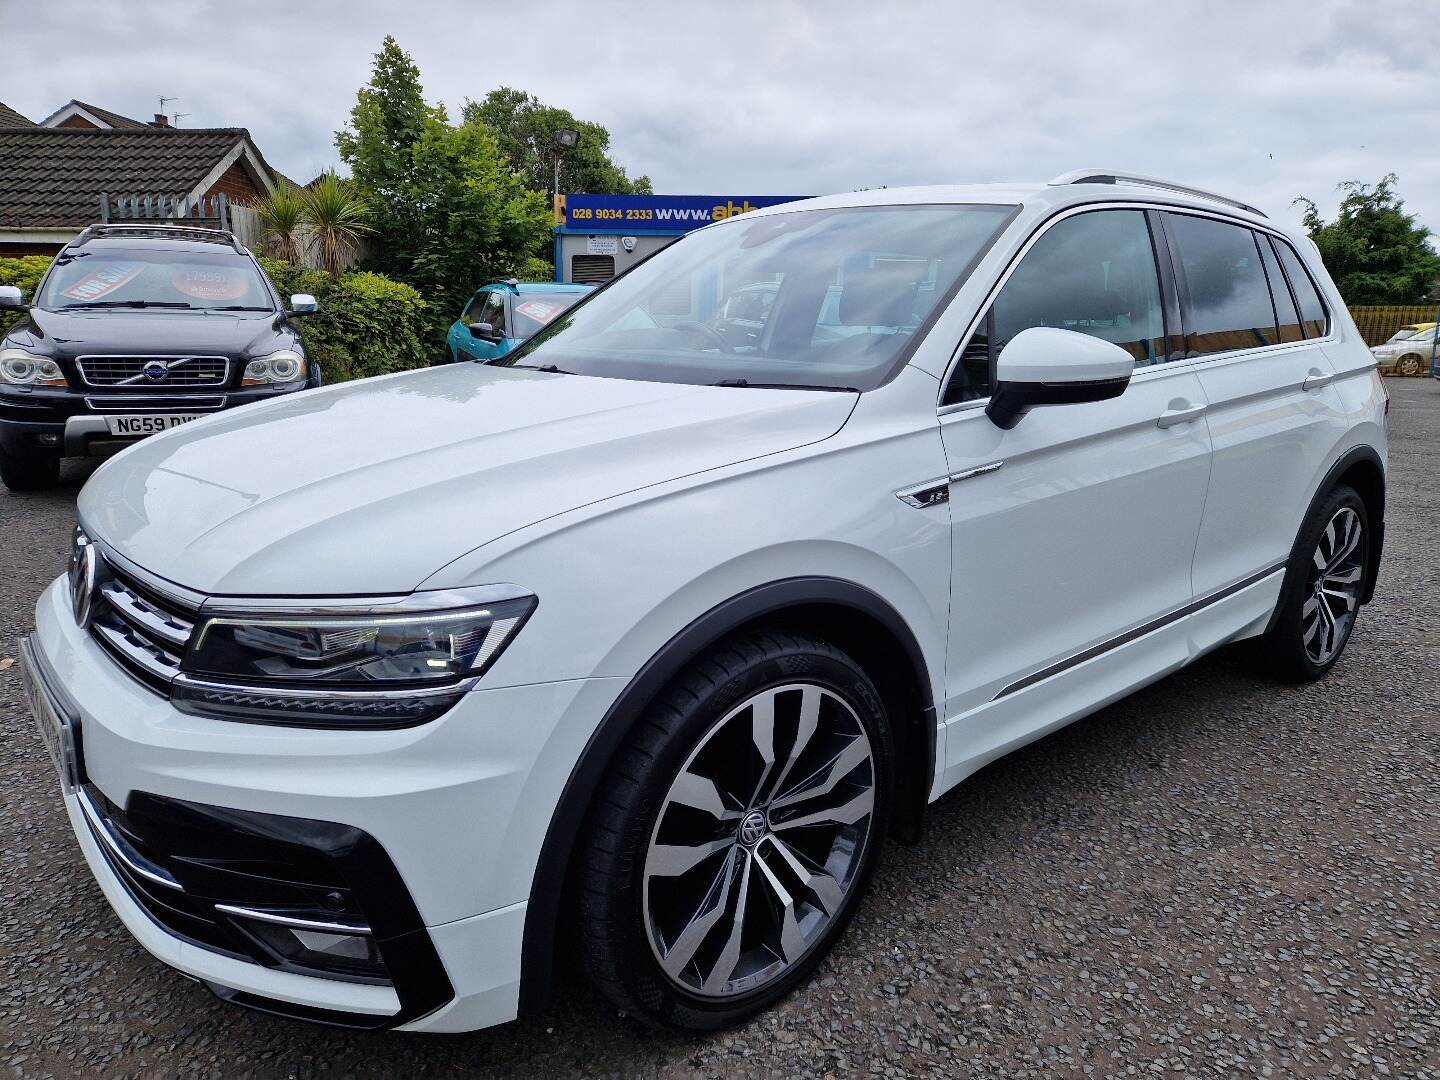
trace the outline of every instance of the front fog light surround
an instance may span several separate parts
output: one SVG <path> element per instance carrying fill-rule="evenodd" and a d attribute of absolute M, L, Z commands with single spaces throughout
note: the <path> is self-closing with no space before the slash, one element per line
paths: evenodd
<path fill-rule="evenodd" d="M 242 385 L 249 386 L 290 383 L 303 379 L 306 373 L 306 360 L 300 353 L 293 350 L 281 350 L 248 362 L 243 372 Z"/>
<path fill-rule="evenodd" d="M 221 718 L 314 726 L 397 727 L 423 722 L 445 712 L 492 665 L 537 605 L 535 596 L 510 594 L 507 598 L 453 609 L 340 613 L 329 607 L 325 614 L 235 613 L 200 618 L 172 689 L 174 701 L 182 710 Z"/>

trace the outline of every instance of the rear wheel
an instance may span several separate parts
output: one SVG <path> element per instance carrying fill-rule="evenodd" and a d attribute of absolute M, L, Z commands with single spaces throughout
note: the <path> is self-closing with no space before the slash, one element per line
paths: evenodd
<path fill-rule="evenodd" d="M 1403 356 L 1396 362 L 1395 373 L 1402 376 L 1413 376 L 1421 373 L 1423 365 L 1422 358 L 1414 354 Z"/>
<path fill-rule="evenodd" d="M 27 491 L 47 489 L 56 486 L 59 481 L 60 458 L 59 454 L 8 450 L 0 450 L 0 479 L 11 491 Z"/>
<path fill-rule="evenodd" d="M 889 724 L 875 688 L 859 666 L 829 643 L 777 632 L 740 638 L 698 661 L 649 709 L 602 784 L 583 854 L 581 910 L 588 973 L 603 992 L 622 1009 L 649 1022 L 708 1030 L 739 1022 L 782 997 L 810 974 L 836 940 L 866 886 L 882 841 L 890 803 L 891 747 Z"/>
<path fill-rule="evenodd" d="M 1311 681 L 1324 676 L 1337 661 L 1351 635 L 1358 612 L 1368 558 L 1369 526 L 1365 505 L 1353 488 L 1337 486 L 1307 519 L 1288 565 L 1275 620 L 1257 644 L 1257 657 L 1266 672 L 1289 681 Z"/>

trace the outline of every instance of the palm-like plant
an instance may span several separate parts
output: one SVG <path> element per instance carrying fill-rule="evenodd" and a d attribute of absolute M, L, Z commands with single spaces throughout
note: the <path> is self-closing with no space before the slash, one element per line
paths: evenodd
<path fill-rule="evenodd" d="M 338 277 L 347 257 L 364 237 L 374 231 L 369 223 L 372 211 L 368 202 L 351 183 L 328 171 L 311 184 L 302 197 L 302 221 L 312 234 L 312 243 L 318 244 L 320 266 L 333 277 Z"/>
<path fill-rule="evenodd" d="M 299 231 L 303 223 L 303 202 L 290 185 L 283 183 L 255 206 L 266 233 L 273 254 L 291 263 L 298 263 L 300 254 Z"/>

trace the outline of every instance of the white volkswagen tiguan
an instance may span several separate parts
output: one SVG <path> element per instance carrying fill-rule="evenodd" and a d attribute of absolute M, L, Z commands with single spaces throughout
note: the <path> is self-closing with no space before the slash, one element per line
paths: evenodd
<path fill-rule="evenodd" d="M 62 775 L 65 807 L 86 861 L 122 921 L 148 950 L 231 1001 L 276 1013 L 355 1026 L 453 1032 L 503 1022 L 543 1002 L 562 954 L 576 952 L 596 985 L 628 1014 L 685 1028 L 717 1028 L 764 1008 L 812 974 L 856 910 L 887 835 L 915 838 L 927 804 L 987 763 L 1230 642 L 1244 640 L 1274 677 L 1312 681 L 1334 666 L 1375 583 L 1384 521 L 1387 397 L 1370 356 L 1310 243 L 1231 199 L 1144 178 L 1087 172 L 1038 185 L 867 191 L 760 210 L 695 232 L 593 294 L 501 363 L 446 366 L 324 388 L 208 418 L 141 442 L 102 466 L 82 490 L 72 566 L 43 595 L 23 654 L 31 705 Z"/>

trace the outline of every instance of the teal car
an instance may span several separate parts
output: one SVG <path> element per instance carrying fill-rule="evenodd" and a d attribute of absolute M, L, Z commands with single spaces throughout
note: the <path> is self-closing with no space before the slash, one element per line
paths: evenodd
<path fill-rule="evenodd" d="M 446 336 L 450 362 L 469 360 L 490 361 L 506 355 L 591 291 L 593 286 L 563 283 L 522 283 L 513 280 L 484 286 L 477 290 Z"/>

